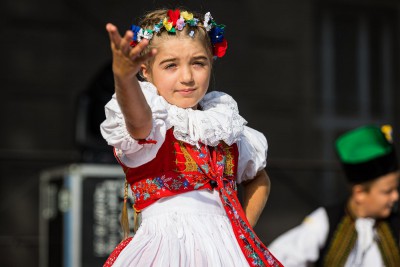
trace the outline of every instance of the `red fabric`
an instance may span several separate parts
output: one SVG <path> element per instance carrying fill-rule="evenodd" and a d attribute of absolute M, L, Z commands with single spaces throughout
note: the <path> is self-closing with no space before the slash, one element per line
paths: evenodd
<path fill-rule="evenodd" d="M 150 139 L 141 139 L 137 142 L 141 145 L 146 144 L 156 144 L 157 142 L 156 140 Z"/>
<path fill-rule="evenodd" d="M 129 237 L 118 244 L 117 246 L 110 255 L 107 260 L 103 266 L 104 267 L 111 267 L 114 263 L 117 258 L 121 252 L 129 243 L 132 239 L 132 237 Z"/>

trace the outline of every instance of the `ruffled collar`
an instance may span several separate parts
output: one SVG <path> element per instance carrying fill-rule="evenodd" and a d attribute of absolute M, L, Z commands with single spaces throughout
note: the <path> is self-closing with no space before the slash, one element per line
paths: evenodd
<path fill-rule="evenodd" d="M 141 82 L 142 89 L 146 89 L 157 95 L 151 97 L 149 102 L 154 114 L 160 107 L 169 114 L 165 119 L 168 130 L 172 126 L 175 138 L 196 146 L 199 142 L 206 145 L 215 146 L 221 141 L 224 141 L 226 144 L 231 145 L 239 140 L 242 133 L 247 122 L 244 118 L 240 116 L 236 101 L 229 95 L 225 93 L 217 91 L 213 91 L 206 94 L 199 104 L 203 110 L 194 110 L 190 108 L 184 109 L 170 104 L 162 97 L 158 95 L 155 86 L 147 82 Z"/>

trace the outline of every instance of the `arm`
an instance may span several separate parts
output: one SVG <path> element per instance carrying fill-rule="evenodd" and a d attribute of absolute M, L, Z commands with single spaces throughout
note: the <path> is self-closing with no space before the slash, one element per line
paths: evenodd
<path fill-rule="evenodd" d="M 269 195 L 270 189 L 270 180 L 265 170 L 260 170 L 256 175 L 254 179 L 249 180 L 242 183 L 244 191 L 243 202 L 243 208 L 245 212 L 247 218 L 251 226 L 254 227 L 256 224 L 266 204 Z"/>
<path fill-rule="evenodd" d="M 305 218 L 301 224 L 289 230 L 278 237 L 267 247 L 275 257 L 279 259 L 284 266 L 289 267 L 304 267 L 309 266 L 309 264 L 318 261 L 320 249 L 325 245 L 329 229 L 329 221 L 326 212 L 324 208 L 319 208 Z"/>
<path fill-rule="evenodd" d="M 111 44 L 113 59 L 113 70 L 114 76 L 116 97 L 124 117 L 127 129 L 131 136 L 135 139 L 145 139 L 149 134 L 152 127 L 152 113 L 150 108 L 145 99 L 136 76 L 137 73 L 140 69 L 142 64 L 155 55 L 156 51 L 154 50 L 142 56 L 139 54 L 148 46 L 148 41 L 145 39 L 140 42 L 136 47 L 132 48 L 130 46 L 130 41 L 133 35 L 132 31 L 127 31 L 122 38 L 118 32 L 118 30 L 113 24 L 106 24 L 106 30 L 108 31 Z"/>

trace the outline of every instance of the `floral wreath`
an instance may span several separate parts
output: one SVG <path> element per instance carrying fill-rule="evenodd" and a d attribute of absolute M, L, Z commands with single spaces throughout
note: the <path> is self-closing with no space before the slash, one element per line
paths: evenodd
<path fill-rule="evenodd" d="M 174 34 L 177 30 L 181 31 L 187 25 L 190 27 L 196 27 L 200 19 L 193 17 L 193 14 L 186 11 L 182 11 L 182 12 L 178 9 L 175 10 L 168 10 L 167 14 L 168 16 L 155 25 L 153 29 L 144 29 L 136 25 L 132 25 L 131 28 L 134 34 L 131 43 L 132 47 L 136 46 L 143 38 L 150 40 L 153 38 L 154 33 L 159 33 L 163 27 L 170 33 Z M 203 25 L 209 35 L 213 48 L 213 54 L 215 58 L 220 58 L 224 56 L 226 52 L 227 48 L 227 42 L 224 37 L 224 33 L 225 25 L 217 24 L 213 19 L 210 13 L 211 12 L 207 12 L 204 17 Z M 192 29 L 189 33 L 189 36 L 193 38 L 194 36 L 194 32 Z"/>

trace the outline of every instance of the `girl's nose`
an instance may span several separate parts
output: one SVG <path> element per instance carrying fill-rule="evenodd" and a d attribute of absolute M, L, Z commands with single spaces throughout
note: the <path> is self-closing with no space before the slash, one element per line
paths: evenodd
<path fill-rule="evenodd" d="M 193 82 L 193 76 L 192 69 L 190 67 L 186 67 L 182 69 L 181 78 L 181 82 L 187 84 Z"/>

